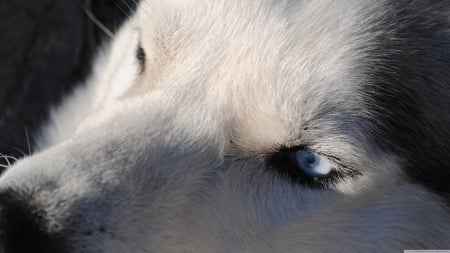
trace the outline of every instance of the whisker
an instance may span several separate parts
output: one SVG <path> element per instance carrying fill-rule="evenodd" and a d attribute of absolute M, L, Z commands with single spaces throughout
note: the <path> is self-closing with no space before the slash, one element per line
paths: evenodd
<path fill-rule="evenodd" d="M 0 157 L 6 159 L 4 160 L 11 159 L 15 161 L 15 162 L 19 160 L 20 159 L 14 158 L 16 157 L 6 155 L 0 154 Z"/>
<path fill-rule="evenodd" d="M 84 4 L 79 1 L 78 2 L 78 3 L 80 7 L 85 13 L 88 18 L 104 33 L 110 38 L 113 38 L 114 34 L 99 20 L 95 17 L 95 16 Z"/>
<path fill-rule="evenodd" d="M 133 13 L 133 8 L 128 4 L 126 0 L 122 0 L 122 2 L 128 9 L 129 13 Z M 128 15 L 126 12 L 125 15 Z"/>
<path fill-rule="evenodd" d="M 14 160 L 14 162 L 17 162 L 18 159 L 12 156 L 2 154 L 1 152 L 0 154 L 0 158 L 6 161 L 7 165 L 2 164 L 3 166 L 7 166 L 7 168 L 11 167 L 12 164 L 11 163 L 9 160 L 10 159 Z"/>
<path fill-rule="evenodd" d="M 25 132 L 27 144 L 28 150 L 29 155 L 31 155 L 31 147 L 29 139 L 28 131 L 26 125 L 25 127 Z"/>
<path fill-rule="evenodd" d="M 0 153 L 0 158 L 1 158 L 7 162 L 7 166 L 10 167 L 11 167 L 11 164 L 8 158 L 9 157 Z"/>
<path fill-rule="evenodd" d="M 118 4 L 116 0 L 113 0 L 114 5 L 119 9 L 122 13 L 123 14 L 128 18 L 131 16 L 119 5 L 121 4 Z M 123 0 L 122 1 L 123 3 Z"/>

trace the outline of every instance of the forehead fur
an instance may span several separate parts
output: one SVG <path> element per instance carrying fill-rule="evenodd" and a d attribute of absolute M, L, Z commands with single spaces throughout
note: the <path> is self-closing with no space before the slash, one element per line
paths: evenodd
<path fill-rule="evenodd" d="M 150 89 L 175 89 L 177 96 L 181 96 L 190 101 L 200 101 L 216 107 L 215 113 L 225 114 L 234 121 L 234 128 L 229 130 L 242 143 L 258 144 L 265 146 L 289 141 L 301 134 L 300 130 L 312 125 L 317 128 L 336 128 L 325 121 L 338 112 L 350 121 L 353 114 L 361 114 L 361 99 L 355 95 L 362 78 L 363 67 L 360 58 L 364 56 L 364 47 L 370 39 L 370 35 L 360 27 L 363 22 L 370 26 L 372 9 L 375 4 L 370 1 L 339 3 L 334 1 L 231 1 L 144 1 L 139 16 L 142 32 L 142 42 L 150 57 L 151 85 L 145 84 Z M 345 14 L 336 16 L 336 10 Z M 315 22 L 307 21 L 315 16 Z"/>

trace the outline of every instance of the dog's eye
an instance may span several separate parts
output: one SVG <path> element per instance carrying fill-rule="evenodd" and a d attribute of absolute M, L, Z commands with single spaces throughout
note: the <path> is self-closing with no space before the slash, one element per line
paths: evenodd
<path fill-rule="evenodd" d="M 145 51 L 141 45 L 139 45 L 136 52 L 136 58 L 138 61 L 140 69 L 140 73 L 142 73 L 145 69 L 146 59 L 146 55 Z"/>
<path fill-rule="evenodd" d="M 283 148 L 277 152 L 266 157 L 266 162 L 270 171 L 274 171 L 278 174 L 296 184 L 304 185 L 313 188 L 327 188 L 330 186 L 348 178 L 359 176 L 361 173 L 354 169 L 352 169 L 341 164 L 339 158 L 316 153 L 304 147 L 298 147 L 294 148 Z"/>
<path fill-rule="evenodd" d="M 290 154 L 292 161 L 297 168 L 310 176 L 315 177 L 321 177 L 329 175 L 331 172 L 336 171 L 336 165 L 324 156 L 315 153 L 307 150 L 300 150 Z"/>

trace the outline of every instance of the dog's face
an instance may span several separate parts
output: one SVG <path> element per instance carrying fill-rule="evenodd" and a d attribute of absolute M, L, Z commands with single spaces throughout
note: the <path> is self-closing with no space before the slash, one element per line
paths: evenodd
<path fill-rule="evenodd" d="M 448 193 L 449 165 L 448 152 L 450 49 L 450 33 L 445 23 L 445 6 L 365 1 L 174 1 L 149 0 L 142 3 L 133 17 L 122 28 L 97 62 L 93 77 L 58 109 L 40 139 L 41 151 L 15 164 L 0 178 L 0 252 L 149 252 L 348 252 L 352 250 L 364 252 L 396 252 L 409 248 L 450 248 L 450 216 L 444 201 Z"/>

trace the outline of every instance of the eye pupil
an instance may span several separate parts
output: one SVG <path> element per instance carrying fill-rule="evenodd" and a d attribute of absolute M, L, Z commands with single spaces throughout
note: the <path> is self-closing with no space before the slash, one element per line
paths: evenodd
<path fill-rule="evenodd" d="M 309 164 L 311 164 L 315 163 L 316 159 L 315 155 L 313 153 L 306 151 L 308 152 L 304 152 L 304 157 L 305 161 Z"/>
<path fill-rule="evenodd" d="M 312 167 L 317 161 L 318 163 L 318 159 L 315 154 L 309 151 L 298 151 L 296 154 L 296 159 L 300 166 L 308 168 Z"/>

